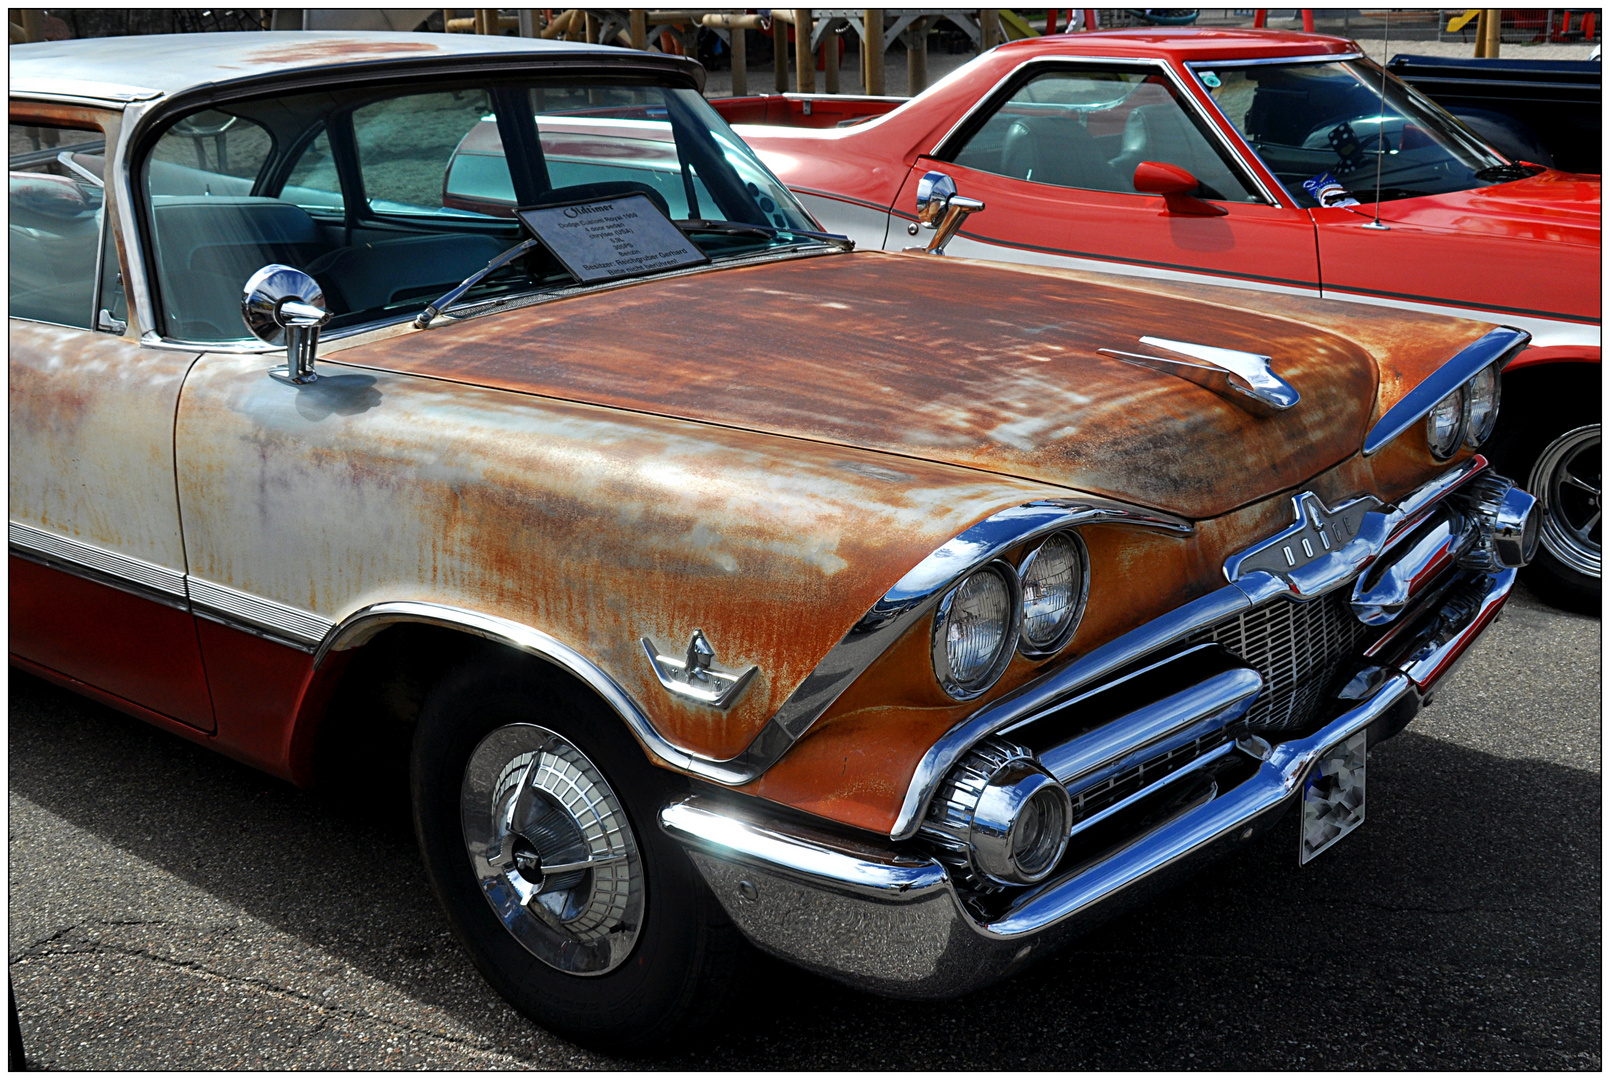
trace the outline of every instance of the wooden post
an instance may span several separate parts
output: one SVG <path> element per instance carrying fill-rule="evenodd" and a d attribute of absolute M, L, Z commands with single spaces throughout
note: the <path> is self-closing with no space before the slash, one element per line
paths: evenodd
<path fill-rule="evenodd" d="M 22 9 L 18 14 L 23 35 L 23 42 L 28 43 L 44 41 L 44 11 L 40 9 Z"/>
<path fill-rule="evenodd" d="M 646 10 L 640 9 L 634 9 L 629 12 L 630 36 L 633 50 L 646 51 L 648 46 Z"/>
<path fill-rule="evenodd" d="M 1491 59 L 1500 58 L 1501 9 L 1485 9 L 1486 23 L 1483 38 L 1485 45 L 1485 57 Z"/>
<path fill-rule="evenodd" d="M 810 9 L 794 9 L 795 56 L 796 74 L 796 93 L 815 93 L 815 58 L 810 42 L 813 21 Z"/>
<path fill-rule="evenodd" d="M 774 16 L 772 22 L 774 57 L 775 93 L 786 94 L 788 85 L 787 24 L 784 20 L 778 19 Z"/>
<path fill-rule="evenodd" d="M 885 79 L 884 74 L 885 62 L 883 33 L 884 27 L 883 9 L 864 9 L 863 14 L 863 25 L 865 32 L 862 43 L 865 56 L 865 94 L 879 96 L 885 95 Z"/>
<path fill-rule="evenodd" d="M 907 45 L 907 96 L 915 96 L 923 91 L 927 84 L 927 41 L 928 17 L 924 16 L 914 21 L 905 37 Z"/>
<path fill-rule="evenodd" d="M 729 27 L 732 70 L 731 80 L 732 94 L 736 97 L 747 96 L 747 53 L 746 30 L 742 27 Z"/>
<path fill-rule="evenodd" d="M 586 15 L 585 32 L 585 41 L 590 44 L 598 44 L 601 28 L 599 19 L 589 10 Z"/>
<path fill-rule="evenodd" d="M 829 31 L 823 34 L 824 89 L 826 93 L 835 95 L 840 92 L 839 79 L 840 72 L 839 37 L 837 33 L 833 32 L 830 25 Z"/>
<path fill-rule="evenodd" d="M 997 9 L 981 9 L 980 14 L 981 41 L 980 48 L 981 52 L 986 51 L 1001 43 L 1002 37 L 1000 22 Z"/>

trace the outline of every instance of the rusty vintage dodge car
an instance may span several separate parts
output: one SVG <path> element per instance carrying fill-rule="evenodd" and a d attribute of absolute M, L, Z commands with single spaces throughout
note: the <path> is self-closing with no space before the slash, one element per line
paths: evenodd
<path fill-rule="evenodd" d="M 1537 542 L 1535 505 L 1477 453 L 1495 421 L 1497 372 L 1528 343 L 1524 331 L 1433 316 L 1250 293 L 971 263 L 931 253 L 855 252 L 820 228 L 701 98 L 702 69 L 681 58 L 504 37 L 247 33 L 20 45 L 10 50 L 10 647 L 13 664 L 295 783 L 342 783 L 410 754 L 413 815 L 425 866 L 456 933 L 496 988 L 527 1015 L 575 1039 L 620 1048 L 650 1044 L 710 1013 L 748 943 L 854 985 L 902 997 L 951 996 L 1007 976 L 1179 871 L 1286 820 L 1295 857 L 1312 858 L 1363 820 L 1366 748 L 1400 730 L 1498 611 Z M 445 172 L 468 135 L 492 127 L 500 150 L 452 168 L 492 170 L 508 204 L 452 198 Z M 938 248 L 968 207 L 930 193 Z"/>

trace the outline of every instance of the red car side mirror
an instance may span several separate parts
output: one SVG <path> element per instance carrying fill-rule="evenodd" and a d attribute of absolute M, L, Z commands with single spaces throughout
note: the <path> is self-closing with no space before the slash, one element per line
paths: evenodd
<path fill-rule="evenodd" d="M 1136 166 L 1133 183 L 1137 192 L 1163 195 L 1168 213 L 1199 216 L 1216 216 L 1228 214 L 1225 209 L 1197 198 L 1188 193 L 1199 189 L 1200 181 L 1186 169 L 1166 163 L 1143 161 Z"/>

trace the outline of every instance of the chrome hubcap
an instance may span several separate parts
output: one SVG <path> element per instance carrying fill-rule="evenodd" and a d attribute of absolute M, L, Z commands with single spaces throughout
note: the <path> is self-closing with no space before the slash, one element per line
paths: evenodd
<path fill-rule="evenodd" d="M 1542 543 L 1554 557 L 1574 571 L 1598 579 L 1601 569 L 1601 427 L 1596 423 L 1569 431 L 1552 442 L 1539 457 L 1529 479 L 1528 488 L 1542 503 Z"/>
<path fill-rule="evenodd" d="M 461 820 L 466 848 L 484 896 L 506 928 L 528 951 L 559 971 L 581 975 L 601 975 L 625 961 L 641 929 L 645 889 L 642 861 L 623 807 L 603 775 L 578 748 L 558 734 L 534 724 L 510 724 L 491 731 L 470 755 L 461 790 Z"/>

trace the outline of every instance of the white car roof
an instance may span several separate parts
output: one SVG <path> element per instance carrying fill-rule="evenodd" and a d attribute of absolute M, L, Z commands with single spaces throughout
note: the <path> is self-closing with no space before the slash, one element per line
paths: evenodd
<path fill-rule="evenodd" d="M 439 33 L 283 31 L 124 36 L 12 45 L 9 50 L 11 93 L 26 95 L 43 94 L 126 102 L 172 95 L 195 87 L 275 74 L 324 69 L 340 65 L 468 57 L 529 57 L 584 53 L 621 54 L 618 47 L 502 36 Z"/>

